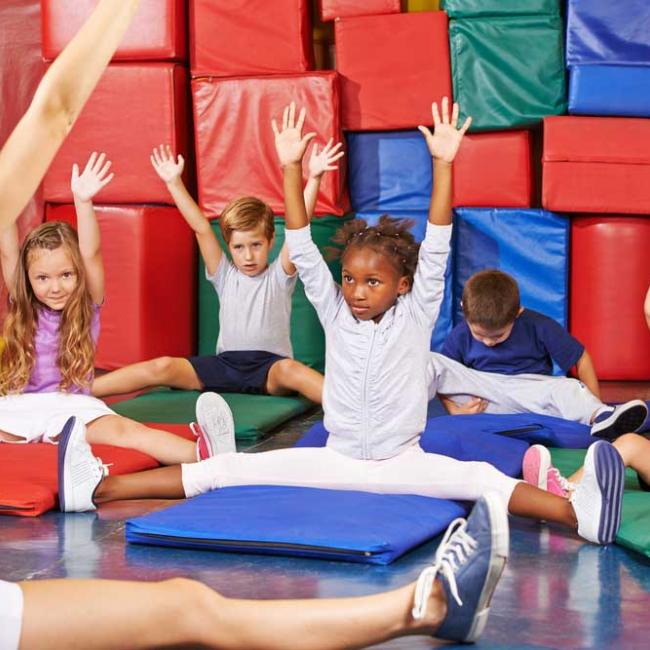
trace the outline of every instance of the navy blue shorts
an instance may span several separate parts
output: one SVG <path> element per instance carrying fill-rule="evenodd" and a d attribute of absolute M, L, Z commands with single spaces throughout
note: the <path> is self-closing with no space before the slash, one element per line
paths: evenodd
<path fill-rule="evenodd" d="M 269 371 L 272 365 L 286 357 L 263 351 L 232 351 L 214 355 L 187 357 L 202 384 L 205 391 L 240 393 L 259 394 L 266 394 L 266 384 Z"/>

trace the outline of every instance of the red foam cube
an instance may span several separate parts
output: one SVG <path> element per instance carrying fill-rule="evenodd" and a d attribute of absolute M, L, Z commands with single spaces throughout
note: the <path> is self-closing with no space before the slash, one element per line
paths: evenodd
<path fill-rule="evenodd" d="M 249 0 L 243 1 L 223 0 L 190 0 L 190 43 L 192 75 L 236 76 L 241 75 L 271 74 L 306 71 L 313 67 L 313 58 L 308 0 Z"/>
<path fill-rule="evenodd" d="M 650 119 L 563 116 L 544 118 L 544 140 L 542 202 L 544 207 L 550 210 L 572 212 L 646 214 L 650 208 Z"/>
<path fill-rule="evenodd" d="M 644 298 L 650 282 L 650 266 L 647 259 L 650 248 L 650 218 L 623 216 L 586 216 L 572 219 L 571 298 L 570 313 L 571 333 L 585 345 L 593 360 L 599 378 L 610 380 L 650 380 L 650 334 L 643 313 Z"/>
<path fill-rule="evenodd" d="M 454 206 L 475 207 L 532 207 L 534 190 L 530 132 L 526 130 L 506 131 L 465 135 L 454 164 L 454 189 L 453 200 Z"/>
<path fill-rule="evenodd" d="M 441 11 L 433 12 L 372 16 L 342 19 L 335 22 L 336 66 L 342 77 L 343 128 L 350 130 L 387 130 L 414 127 L 432 122 L 431 103 L 452 94 L 447 15 Z"/>
<path fill-rule="evenodd" d="M 401 5 L 400 0 L 320 0 L 320 16 L 322 21 L 328 21 L 345 17 L 383 14 L 400 13 Z"/>
<path fill-rule="evenodd" d="M 107 203 L 143 203 L 150 202 L 170 204 L 172 200 L 165 186 L 151 166 L 150 157 L 153 147 L 163 143 L 169 143 L 174 150 L 187 156 L 188 120 L 187 72 L 183 67 L 169 63 L 151 63 L 147 64 L 112 64 L 107 70 L 45 176 L 44 185 L 45 200 L 60 203 L 72 202 L 70 178 L 73 163 L 84 165 L 92 151 L 104 151 L 113 162 L 114 180 L 100 192 L 101 201 Z"/>
<path fill-rule="evenodd" d="M 315 141 L 322 145 L 332 138 L 336 141 L 343 141 L 339 115 L 339 86 L 336 72 L 328 71 L 302 74 L 222 79 L 214 78 L 193 80 L 192 85 L 194 111 L 196 158 L 200 203 L 208 218 L 217 217 L 229 201 L 242 195 L 254 195 L 267 202 L 276 213 L 284 213 L 282 173 L 275 150 L 271 119 L 281 120 L 283 108 L 293 100 L 300 107 L 306 107 L 308 112 L 304 132 L 313 131 L 317 134 Z M 338 171 L 326 172 L 323 177 L 316 207 L 316 214 L 344 214 L 350 207 L 344 180 L 344 159 L 340 159 Z M 306 170 L 310 149 L 308 149 L 304 165 Z"/>
<path fill-rule="evenodd" d="M 114 60 L 184 60 L 187 55 L 187 13 L 185 0 L 141 0 L 140 6 L 114 56 Z M 97 5 L 100 0 L 41 0 L 42 49 L 43 57 L 47 60 L 54 60 L 77 32 Z"/>
<path fill-rule="evenodd" d="M 95 206 L 99 224 L 106 281 L 105 301 L 101 311 L 101 327 L 95 363 L 96 367 L 111 370 L 129 364 L 164 355 L 185 357 L 194 353 L 196 325 L 196 259 L 193 233 L 177 210 L 166 206 Z M 46 217 L 47 221 L 60 220 L 76 225 L 74 205 L 47 205 Z"/>

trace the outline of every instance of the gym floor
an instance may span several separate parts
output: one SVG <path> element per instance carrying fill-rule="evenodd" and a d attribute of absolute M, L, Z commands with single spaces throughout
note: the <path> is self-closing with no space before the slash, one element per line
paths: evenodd
<path fill-rule="evenodd" d="M 127 519 L 165 506 L 173 502 L 145 500 L 107 504 L 98 513 L 64 514 L 51 512 L 37 518 L 0 517 L 0 575 L 9 580 L 74 577 L 151 580 L 182 576 L 198 579 L 227 596 L 246 598 L 301 598 L 363 595 L 398 587 L 413 580 L 433 557 L 438 540 L 425 544 L 387 567 L 324 561 L 125 545 L 124 528 Z M 490 623 L 476 648 L 572 648 L 598 648 L 635 649 L 648 647 L 650 627 L 650 560 L 618 546 L 600 547 L 581 542 L 577 537 L 545 524 L 511 517 L 511 558 L 493 600 Z M 253 452 L 289 446 L 320 417 L 319 411 L 294 421 L 247 450 Z M 612 383 L 603 385 L 604 400 L 621 401 L 635 396 L 650 400 L 650 384 Z M 408 637 L 377 646 L 381 648 L 419 650 L 433 645 L 427 638 Z"/>

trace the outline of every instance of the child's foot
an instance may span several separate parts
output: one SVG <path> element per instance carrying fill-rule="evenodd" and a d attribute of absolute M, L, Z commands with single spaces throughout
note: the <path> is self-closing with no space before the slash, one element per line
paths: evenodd
<path fill-rule="evenodd" d="M 575 489 L 575 485 L 570 482 L 564 477 L 560 473 L 558 469 L 552 466 L 550 453 L 547 448 L 541 445 L 533 445 L 528 449 L 523 458 L 523 479 L 528 483 L 539 488 L 561 497 L 568 498 L 571 491 Z"/>
<path fill-rule="evenodd" d="M 614 440 L 625 433 L 634 432 L 641 428 L 647 418 L 648 410 L 644 401 L 636 399 L 610 408 L 606 408 L 596 415 L 591 427 L 591 435 L 611 441 Z"/>
<path fill-rule="evenodd" d="M 421 573 L 416 585 L 413 617 L 418 621 L 425 615 L 427 602 L 432 590 L 435 578 L 439 578 L 447 599 L 447 612 L 444 620 L 435 633 L 437 638 L 466 642 L 473 642 L 480 636 L 487 622 L 491 598 L 504 568 L 509 554 L 509 530 L 507 512 L 499 497 L 495 494 L 488 494 L 477 501 L 467 520 L 457 518 L 449 527 L 438 548 L 433 566 L 427 568 Z"/>
<path fill-rule="evenodd" d="M 108 473 L 107 467 L 102 464 L 101 460 L 93 456 L 90 446 L 86 440 L 84 423 L 76 418 L 71 416 L 65 424 L 59 437 L 58 452 L 58 487 L 59 509 L 64 512 L 81 512 L 97 509 L 92 499 L 97 486 Z"/>
<path fill-rule="evenodd" d="M 207 392 L 200 395 L 196 404 L 196 413 L 197 423 L 193 423 L 189 426 L 197 437 L 197 454 L 198 460 L 203 460 L 217 454 L 236 452 L 234 424 L 232 413 L 228 405 L 220 395 L 211 392 Z"/>
<path fill-rule="evenodd" d="M 620 525 L 622 500 L 624 485 L 624 464 L 618 451 L 607 441 L 597 441 L 589 447 L 585 459 L 583 476 L 570 498 L 578 523 L 578 534 L 586 540 L 600 544 L 607 544 L 614 541 Z"/>

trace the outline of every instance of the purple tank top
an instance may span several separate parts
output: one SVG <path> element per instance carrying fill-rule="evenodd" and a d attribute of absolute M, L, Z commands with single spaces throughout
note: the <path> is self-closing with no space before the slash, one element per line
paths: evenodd
<path fill-rule="evenodd" d="M 58 354 L 59 342 L 59 330 L 62 312 L 43 307 L 38 311 L 38 322 L 34 338 L 35 362 L 29 381 L 24 391 L 26 393 L 58 392 L 61 379 L 61 374 L 56 362 Z M 100 325 L 99 314 L 100 306 L 94 306 L 91 327 L 92 340 L 97 343 Z M 83 389 L 73 386 L 67 392 L 89 394 L 91 389 Z"/>

